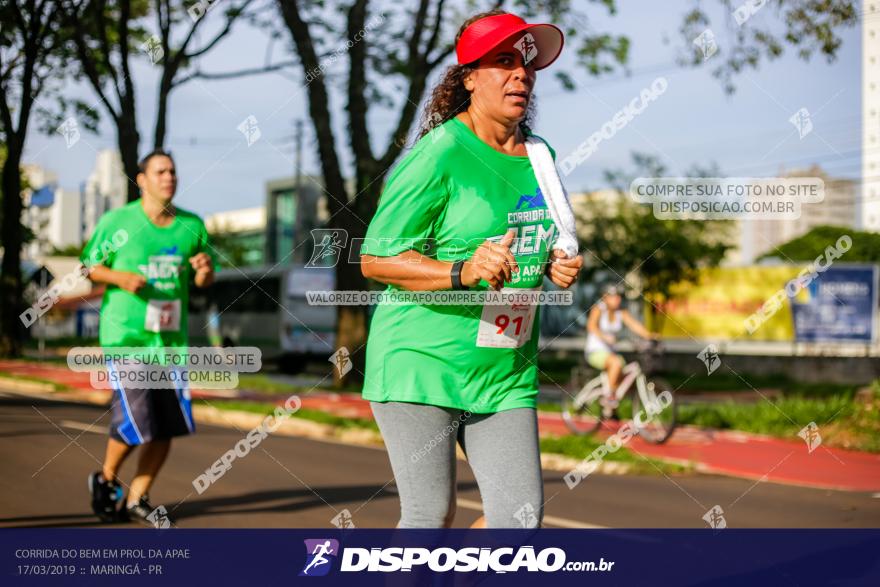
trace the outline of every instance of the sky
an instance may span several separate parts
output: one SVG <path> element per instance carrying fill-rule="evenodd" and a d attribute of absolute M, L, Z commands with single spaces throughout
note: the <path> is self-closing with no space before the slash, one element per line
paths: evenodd
<path fill-rule="evenodd" d="M 535 132 L 548 140 L 562 160 L 660 76 L 666 79 L 666 90 L 564 179 L 569 193 L 604 188 L 603 170 L 631 168 L 631 152 L 638 151 L 658 155 L 674 176 L 695 166 L 717 165 L 725 176 L 774 176 L 783 170 L 819 164 L 833 177 L 858 178 L 861 164 L 861 30 L 858 26 L 842 31 L 843 43 L 836 61 L 830 64 L 821 56 L 804 63 L 788 45 L 782 58 L 736 76 L 737 93 L 727 96 L 720 82 L 711 76 L 713 57 L 699 68 L 679 68 L 674 61 L 682 40 L 678 31 L 689 0 L 630 0 L 618 3 L 618 13 L 612 17 L 596 3 L 587 3 L 592 29 L 630 37 L 629 75 L 617 72 L 593 79 L 575 66 L 571 46 L 551 68 L 538 73 L 537 92 L 538 115 Z M 305 120 L 303 172 L 320 174 L 301 74 L 285 76 L 274 74 L 223 81 L 194 81 L 175 90 L 171 97 L 167 148 L 172 151 L 179 171 L 178 205 L 203 215 L 264 204 L 266 181 L 292 175 L 294 167 L 293 129 L 296 118 Z M 88 87 L 72 84 L 64 91 L 95 104 L 102 117 L 99 134 L 82 133 L 80 141 L 68 148 L 62 135 L 46 136 L 31 128 L 23 160 L 56 172 L 61 188 L 77 189 L 93 169 L 97 151 L 116 147 L 115 130 Z M 265 32 L 242 25 L 202 62 L 204 71 L 225 71 L 262 64 L 268 40 Z M 155 93 L 158 77 L 148 60 L 137 64 L 135 77 L 143 153 L 151 146 Z M 397 117 L 395 112 L 373 107 L 369 118 L 377 153 Z M 331 102 L 338 145 L 337 150 L 344 162 L 349 162 L 342 103 L 338 94 Z M 809 110 L 814 130 L 802 138 L 789 118 L 802 107 Z M 571 72 L 580 85 L 574 93 L 563 90 L 548 72 L 556 68 Z M 249 146 L 237 127 L 249 116 L 255 116 L 262 137 Z M 723 51 L 730 19 L 715 9 L 711 25 Z M 753 16 L 751 22 L 771 25 L 779 18 L 769 5 Z M 283 44 L 276 44 L 276 57 L 285 59 Z"/>

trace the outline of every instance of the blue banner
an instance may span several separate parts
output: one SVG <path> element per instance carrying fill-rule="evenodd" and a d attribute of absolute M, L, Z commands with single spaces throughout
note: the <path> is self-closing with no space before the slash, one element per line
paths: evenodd
<path fill-rule="evenodd" d="M 445 530 L 360 530 L 298 529 L 294 530 L 174 529 L 159 530 L 113 529 L 1 529 L 2 585 L 188 585 L 192 587 L 215 585 L 514 585 L 766 585 L 880 585 L 880 530 L 753 530 L 749 529 L 693 530 Z"/>
<path fill-rule="evenodd" d="M 791 302 L 796 341 L 833 342 L 859 342 L 870 343 L 876 339 L 877 309 L 877 265 L 845 266 L 835 265 L 816 275 L 803 291 L 794 297 Z"/>

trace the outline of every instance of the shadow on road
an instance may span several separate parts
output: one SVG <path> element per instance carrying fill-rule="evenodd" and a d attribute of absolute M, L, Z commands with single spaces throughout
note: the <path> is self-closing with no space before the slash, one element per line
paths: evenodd
<path fill-rule="evenodd" d="M 364 504 L 369 501 L 390 498 L 397 499 L 397 494 L 388 486 L 373 484 L 361 485 L 318 486 L 311 489 L 259 491 L 230 496 L 187 500 L 170 512 L 179 520 L 200 516 L 228 514 L 291 513 L 317 507 L 330 507 L 336 511 L 335 504 L 355 503 Z M 477 489 L 476 481 L 457 484 L 458 493 Z"/>
<path fill-rule="evenodd" d="M 12 518 L 0 518 L 0 527 L 39 528 L 85 527 L 98 526 L 102 526 L 106 524 L 97 519 L 93 514 L 72 515 L 68 514 L 47 515 Z"/>

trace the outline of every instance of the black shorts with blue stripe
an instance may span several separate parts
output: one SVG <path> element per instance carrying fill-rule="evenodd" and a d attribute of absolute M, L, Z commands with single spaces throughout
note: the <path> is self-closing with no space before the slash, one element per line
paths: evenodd
<path fill-rule="evenodd" d="M 175 382 L 175 389 L 125 389 L 121 382 L 117 379 L 112 382 L 113 392 L 110 437 L 131 446 L 153 441 L 191 434 L 195 431 L 190 394 L 187 383 Z M 108 369 L 112 374 L 118 369 L 113 361 L 108 361 Z"/>
<path fill-rule="evenodd" d="M 149 390 L 143 389 L 125 390 L 119 387 L 114 391 L 112 403 L 112 414 L 110 430 L 111 437 L 128 445 L 138 445 L 156 440 L 166 439 L 190 434 L 194 432 L 194 423 L 192 419 L 191 403 L 187 395 L 178 390 L 162 389 Z"/>
<path fill-rule="evenodd" d="M 131 446 L 195 433 L 195 424 L 192 413 L 192 405 L 188 385 L 175 379 L 175 389 L 125 389 L 118 377 L 112 382 L 113 392 L 112 415 L 110 419 L 110 437 Z M 112 376 L 118 369 L 114 361 L 108 361 L 107 367 Z"/>

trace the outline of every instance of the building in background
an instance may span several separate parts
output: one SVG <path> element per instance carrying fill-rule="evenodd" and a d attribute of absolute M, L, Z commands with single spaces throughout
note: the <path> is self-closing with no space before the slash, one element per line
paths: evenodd
<path fill-rule="evenodd" d="M 307 176 L 300 177 L 293 176 L 285 178 L 271 180 L 266 183 L 266 221 L 265 264 L 304 264 L 310 259 L 313 249 L 311 230 L 323 226 L 329 219 L 322 178 Z"/>
<path fill-rule="evenodd" d="M 243 267 L 247 266 L 304 264 L 311 258 L 313 247 L 310 230 L 323 226 L 329 218 L 320 178 L 306 177 L 301 178 L 299 192 L 297 192 L 297 178 L 290 177 L 267 181 L 264 206 L 226 211 L 207 216 L 205 222 L 213 244 L 220 256 L 219 261 L 223 267 Z"/>
<path fill-rule="evenodd" d="M 22 214 L 22 223 L 33 233 L 34 238 L 22 248 L 23 257 L 33 260 L 50 254 L 59 249 L 79 246 L 81 242 L 80 217 L 81 201 L 79 192 L 61 189 L 57 185 L 57 175 L 36 165 L 23 165 L 29 188 L 24 193 L 24 208 Z"/>
<path fill-rule="evenodd" d="M 582 221 L 590 219 L 593 215 L 591 209 L 592 206 L 598 206 L 613 209 L 627 201 L 633 201 L 628 196 L 614 189 L 602 189 L 589 192 L 574 192 L 569 194 L 569 199 L 572 205 L 573 210 L 576 214 L 578 219 Z M 585 229 L 584 223 L 582 222 L 578 229 Z"/>
<path fill-rule="evenodd" d="M 107 211 L 124 205 L 127 199 L 126 178 L 122 170 L 121 158 L 116 150 L 105 150 L 98 153 L 94 169 L 78 191 L 59 188 L 57 174 L 36 164 L 22 165 L 29 187 L 23 194 L 24 206 L 21 222 L 34 234 L 34 239 L 23 248 L 23 255 L 31 259 L 51 254 L 60 249 L 79 247 L 91 236 L 100 217 Z"/>
<path fill-rule="evenodd" d="M 218 262 L 224 267 L 235 266 L 256 266 L 264 264 L 266 236 L 266 210 L 265 206 L 226 211 L 207 216 L 205 220 L 206 227 L 211 237 L 213 245 L 217 251 L 219 256 Z"/>
<path fill-rule="evenodd" d="M 804 204 L 801 208 L 801 215 L 798 219 L 730 220 L 731 228 L 717 234 L 717 238 L 731 245 L 721 265 L 726 266 L 741 266 L 754 264 L 756 259 L 780 245 L 804 234 L 816 226 L 829 225 L 857 228 L 859 211 L 859 188 L 857 180 L 830 177 L 817 165 L 810 168 L 780 172 L 778 177 L 817 177 L 823 179 L 825 186 L 824 201 L 813 204 Z M 604 189 L 595 191 L 570 194 L 570 201 L 578 219 L 578 231 L 583 238 L 590 229 L 596 206 L 604 213 L 613 213 L 621 206 L 632 205 L 633 201 L 628 195 L 613 189 Z"/>
<path fill-rule="evenodd" d="M 861 14 L 862 36 L 862 187 L 860 213 L 858 228 L 862 230 L 880 232 L 880 0 L 863 0 Z"/>
<path fill-rule="evenodd" d="M 127 203 L 127 178 L 124 172 L 120 155 L 118 151 L 110 149 L 100 151 L 97 155 L 94 168 L 82 186 L 82 206 L 80 227 L 82 243 L 91 236 L 98 221 L 103 214 L 109 210 L 123 206 Z"/>
<path fill-rule="evenodd" d="M 755 262 L 757 258 L 767 253 L 771 253 L 775 247 L 801 236 L 817 226 L 830 225 L 857 229 L 859 225 L 859 196 L 858 181 L 844 178 L 831 178 L 817 164 L 809 168 L 780 173 L 778 177 L 815 177 L 824 180 L 825 194 L 822 202 L 802 204 L 800 217 L 793 219 L 747 219 L 738 221 L 739 247 L 735 265 L 749 265 Z"/>

